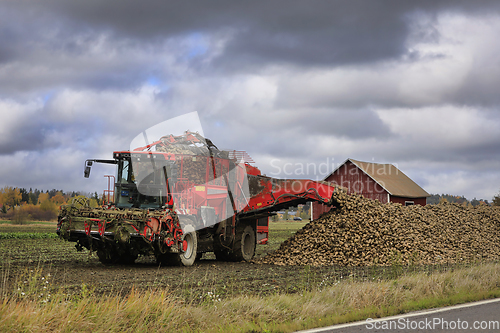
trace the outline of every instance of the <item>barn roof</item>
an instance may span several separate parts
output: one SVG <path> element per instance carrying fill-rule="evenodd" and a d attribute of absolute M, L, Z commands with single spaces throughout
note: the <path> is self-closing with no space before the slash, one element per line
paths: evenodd
<path fill-rule="evenodd" d="M 335 170 L 331 174 L 325 178 L 325 180 L 338 170 L 340 167 L 350 161 L 382 187 L 391 195 L 396 196 L 412 198 L 429 197 L 429 194 L 417 184 L 392 164 L 385 164 L 365 162 L 350 159 L 348 159 Z"/>

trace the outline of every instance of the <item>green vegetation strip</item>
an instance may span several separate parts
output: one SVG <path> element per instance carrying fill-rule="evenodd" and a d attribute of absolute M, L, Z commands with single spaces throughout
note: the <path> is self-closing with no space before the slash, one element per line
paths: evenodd
<path fill-rule="evenodd" d="M 58 222 L 56 221 L 24 221 L 21 223 L 16 223 L 15 221 L 7 220 L 0 220 L 0 225 L 5 224 L 7 224 L 12 225 L 12 224 L 28 226 L 29 225 L 54 225 Z"/>
<path fill-rule="evenodd" d="M 43 239 L 58 238 L 58 235 L 55 233 L 43 233 L 23 232 L 0 232 L 0 240 L 3 239 Z"/>
<path fill-rule="evenodd" d="M 39 332 L 65 331 L 107 331 L 105 332 L 166 330 L 192 332 L 287 332 L 396 314 L 423 309 L 450 305 L 496 297 L 500 297 L 500 263 L 489 263 L 429 275 L 425 273 L 408 274 L 395 279 L 365 282 L 347 278 L 331 286 L 293 294 L 279 293 L 267 296 L 244 295 L 220 299 L 217 290 L 206 290 L 206 296 L 200 304 L 185 303 L 167 289 L 132 290 L 127 296 L 103 296 L 95 293 L 85 285 L 81 285 L 81 292 L 76 294 L 62 290 L 50 294 L 45 287 L 50 286 L 49 277 L 38 271 L 20 277 L 16 292 L 0 303 L 0 331 L 26 331 L 35 330 Z"/>

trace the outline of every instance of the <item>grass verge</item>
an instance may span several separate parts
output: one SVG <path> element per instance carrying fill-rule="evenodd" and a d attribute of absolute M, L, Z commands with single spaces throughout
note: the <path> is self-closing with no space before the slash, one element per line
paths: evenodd
<path fill-rule="evenodd" d="M 198 303 L 187 303 L 168 289 L 131 290 L 126 297 L 97 295 L 83 284 L 81 294 L 73 295 L 62 289 L 50 291 L 50 278 L 40 270 L 27 271 L 19 276 L 15 292 L 4 298 L 0 306 L 0 331 L 77 332 L 119 331 L 142 332 L 160 330 L 218 332 L 286 332 L 402 313 L 429 308 L 449 305 L 495 297 L 500 297 L 500 263 L 488 263 L 446 272 L 406 274 L 394 279 L 369 281 L 359 281 L 347 278 L 325 287 L 319 286 L 313 290 L 293 294 L 281 293 L 266 296 L 244 295 L 222 299 L 212 290 Z"/>

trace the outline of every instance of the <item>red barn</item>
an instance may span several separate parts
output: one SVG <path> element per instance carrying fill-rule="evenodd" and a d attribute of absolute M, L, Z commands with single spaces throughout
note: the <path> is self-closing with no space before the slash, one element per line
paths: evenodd
<path fill-rule="evenodd" d="M 362 195 L 366 198 L 378 200 L 382 203 L 392 202 L 404 205 L 409 205 L 418 204 L 424 206 L 426 205 L 426 200 L 430 195 L 401 171 L 391 164 L 384 164 L 364 162 L 348 159 L 329 175 L 324 180 L 345 188 L 349 194 L 357 193 Z M 313 219 L 317 218 L 323 213 L 329 210 L 329 207 L 317 203 L 313 203 Z"/>

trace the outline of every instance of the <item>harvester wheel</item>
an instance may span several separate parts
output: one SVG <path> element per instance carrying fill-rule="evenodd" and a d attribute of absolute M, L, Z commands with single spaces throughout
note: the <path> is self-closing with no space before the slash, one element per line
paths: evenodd
<path fill-rule="evenodd" d="M 192 225 L 186 225 L 184 228 L 184 233 L 182 237 L 183 244 L 185 241 L 186 247 L 185 251 L 180 253 L 179 256 L 180 263 L 184 266 L 189 266 L 193 265 L 196 259 L 197 255 L 197 248 L 198 242 L 197 237 L 197 233 Z"/>
<path fill-rule="evenodd" d="M 128 265 L 134 263 L 138 256 L 137 254 L 129 253 L 128 251 L 123 253 L 118 253 L 115 249 L 106 248 L 102 249 L 98 249 L 97 254 L 100 262 L 106 265 L 117 264 L 123 264 Z"/>
<path fill-rule="evenodd" d="M 221 248 L 223 249 L 215 249 L 214 252 L 216 259 L 216 260 L 221 261 L 229 261 L 230 259 L 229 253 L 227 249 Z"/>
<path fill-rule="evenodd" d="M 233 250 L 230 256 L 232 260 L 237 261 L 250 261 L 253 257 L 255 253 L 256 241 L 256 236 L 254 228 L 250 225 L 246 225 L 242 231 L 239 227 L 236 231 L 235 239 L 233 245 Z"/>
<path fill-rule="evenodd" d="M 174 253 L 159 253 L 157 254 L 156 255 L 156 260 L 158 265 L 161 266 L 170 266 L 177 265 L 179 264 L 178 260 L 175 259 L 178 258 L 178 254 Z"/>
<path fill-rule="evenodd" d="M 138 255 L 130 253 L 127 253 L 119 255 L 116 262 L 119 264 L 129 265 L 134 264 L 135 260 L 137 259 Z"/>
<path fill-rule="evenodd" d="M 97 252 L 98 257 L 100 262 L 103 264 L 107 265 L 111 264 L 116 263 L 117 259 L 117 254 L 107 249 L 98 249 Z"/>
<path fill-rule="evenodd" d="M 183 244 L 185 241 L 185 251 L 178 253 L 173 253 L 157 254 L 157 261 L 159 265 L 178 265 L 189 266 L 193 265 L 196 260 L 197 256 L 197 247 L 198 243 L 197 239 L 197 233 L 192 225 L 185 225 L 184 228 L 184 232 L 181 239 Z"/>

